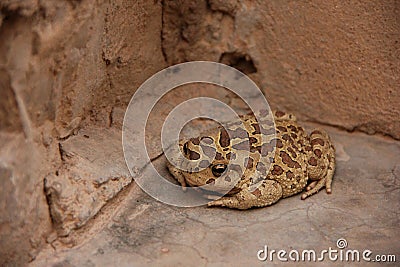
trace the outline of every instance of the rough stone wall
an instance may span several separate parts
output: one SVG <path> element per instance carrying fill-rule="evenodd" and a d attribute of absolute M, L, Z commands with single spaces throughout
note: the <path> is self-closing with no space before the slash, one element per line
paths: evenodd
<path fill-rule="evenodd" d="M 106 186 L 109 177 L 105 177 L 102 188 L 95 187 L 95 182 L 79 188 L 68 186 L 58 191 L 54 189 L 65 184 L 76 184 L 88 174 L 91 179 L 90 169 L 77 171 L 76 167 L 88 167 L 86 158 L 73 164 L 65 160 L 61 143 L 67 141 L 80 129 L 93 124 L 106 128 L 112 125 L 114 116 L 121 118 L 120 114 L 136 88 L 151 75 L 165 66 L 161 48 L 161 3 L 150 1 L 113 1 L 107 2 L 90 0 L 76 1 L 41 1 L 31 0 L 21 1 L 7 0 L 0 3 L 0 173 L 2 184 L 0 191 L 0 265 L 9 263 L 20 264 L 34 259 L 44 243 L 53 241 L 60 228 L 58 216 L 51 217 L 49 211 L 50 207 L 65 195 L 69 197 L 64 215 L 68 223 L 75 222 L 75 227 L 92 216 L 115 193 L 111 188 L 100 194 L 99 190 Z M 85 202 L 86 194 L 67 195 L 75 190 L 82 192 L 90 189 L 100 199 L 91 206 Z M 77 207 L 93 212 L 78 218 L 79 210 L 68 211 Z M 126 184 L 125 180 L 116 185 L 117 192 Z M 51 180 L 52 186 L 43 187 Z M 114 184 L 119 182 L 109 181 Z"/>
<path fill-rule="evenodd" d="M 274 107 L 295 113 L 300 119 L 338 126 L 350 130 L 360 130 L 369 133 L 382 133 L 400 139 L 400 3 L 396 1 L 324 1 L 320 2 L 286 1 L 216 0 L 186 1 L 164 0 L 163 49 L 169 64 L 193 60 L 204 60 L 219 61 L 236 67 L 250 75 L 264 91 L 270 104 Z"/>
<path fill-rule="evenodd" d="M 166 0 L 161 1 L 127 0 L 97 1 L 93 0 L 71 1 L 6 0 L 0 2 L 0 175 L 2 183 L 0 190 L 0 265 L 11 263 L 23 263 L 33 260 L 45 242 L 51 243 L 59 236 L 68 234 L 86 223 L 131 180 L 124 169 L 123 162 L 113 169 L 114 163 L 103 150 L 116 148 L 117 142 L 102 146 L 110 136 L 118 136 L 124 110 L 136 88 L 151 75 L 168 65 L 191 60 L 210 60 L 222 62 L 238 68 L 255 80 L 264 91 L 273 107 L 293 112 L 300 118 L 341 127 L 351 130 L 356 129 L 372 133 L 378 132 L 400 139 L 399 109 L 400 95 L 400 4 L 396 1 L 375 2 L 355 1 L 348 3 L 326 1 L 318 3 L 291 1 L 210 0 L 188 1 Z M 93 144 L 99 151 L 83 146 Z M 159 146 L 151 148 L 158 154 Z"/>

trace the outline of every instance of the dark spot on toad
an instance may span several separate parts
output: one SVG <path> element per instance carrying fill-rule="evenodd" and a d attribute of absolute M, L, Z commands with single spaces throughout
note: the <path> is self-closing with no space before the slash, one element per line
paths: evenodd
<path fill-rule="evenodd" d="M 203 151 L 205 155 L 211 158 L 215 153 L 217 151 L 212 147 L 201 145 Z"/>
<path fill-rule="evenodd" d="M 282 132 L 287 132 L 287 129 L 285 127 L 281 126 L 277 126 L 277 129 Z"/>
<path fill-rule="evenodd" d="M 261 196 L 261 192 L 260 189 L 257 188 L 251 193 L 257 197 L 260 197 Z"/>
<path fill-rule="evenodd" d="M 275 126 L 272 120 L 261 120 L 261 126 L 267 126 L 272 127 L 270 126 Z"/>
<path fill-rule="evenodd" d="M 224 158 L 221 153 L 217 152 L 215 158 L 217 160 L 223 160 Z"/>
<path fill-rule="evenodd" d="M 262 162 L 258 162 L 256 166 L 257 172 L 258 170 L 261 174 L 265 175 L 266 173 L 266 168 L 265 166 Z"/>
<path fill-rule="evenodd" d="M 210 164 L 211 163 L 207 160 L 203 160 L 199 163 L 199 167 L 201 168 L 205 168 L 209 166 Z"/>
<path fill-rule="evenodd" d="M 251 154 L 252 153 L 257 152 L 261 153 L 261 146 L 257 146 L 257 147 L 252 146 L 250 149 Z"/>
<path fill-rule="evenodd" d="M 190 150 L 188 151 L 189 153 L 189 159 L 192 160 L 198 160 L 200 158 L 200 154 L 194 151 Z"/>
<path fill-rule="evenodd" d="M 249 138 L 250 144 L 251 145 L 255 143 L 257 143 L 258 140 L 256 139 L 258 138 L 252 137 Z"/>
<path fill-rule="evenodd" d="M 200 143 L 200 139 L 198 138 L 192 138 L 191 140 L 194 145 L 199 145 Z"/>
<path fill-rule="evenodd" d="M 294 167 L 295 168 L 301 168 L 300 164 L 297 162 L 292 160 L 288 153 L 284 152 L 286 151 L 281 151 L 280 154 L 281 159 L 282 157 L 282 162 L 284 163 L 288 166 L 292 168 Z"/>
<path fill-rule="evenodd" d="M 316 149 L 315 148 L 314 153 L 318 158 L 321 158 L 322 153 L 320 149 Z"/>
<path fill-rule="evenodd" d="M 317 166 L 317 160 L 313 157 L 311 157 L 308 162 L 309 164 L 313 166 Z"/>
<path fill-rule="evenodd" d="M 261 134 L 260 127 L 258 123 L 255 123 L 251 124 L 254 129 L 253 133 L 252 133 L 253 135 L 257 134 Z"/>
<path fill-rule="evenodd" d="M 288 128 L 292 131 L 296 133 L 298 132 L 298 130 L 295 126 L 291 125 L 289 125 Z"/>
<path fill-rule="evenodd" d="M 322 134 L 319 130 L 315 130 L 310 134 L 317 134 L 322 135 Z"/>
<path fill-rule="evenodd" d="M 297 156 L 297 155 L 293 149 L 294 148 L 288 147 L 287 150 L 291 153 L 292 157 L 296 158 Z"/>
<path fill-rule="evenodd" d="M 270 135 L 275 133 L 275 129 L 272 127 L 271 127 L 267 129 L 264 128 L 260 126 L 260 130 L 262 134 L 266 135 Z"/>
<path fill-rule="evenodd" d="M 272 169 L 271 174 L 276 175 L 281 175 L 283 173 L 283 169 L 279 166 L 278 165 L 274 165 L 273 167 L 273 171 Z"/>
<path fill-rule="evenodd" d="M 249 150 L 250 148 L 249 141 L 245 140 L 247 141 L 244 141 L 240 143 L 233 145 L 232 148 L 238 150 Z"/>
<path fill-rule="evenodd" d="M 228 134 L 226 130 L 223 128 L 221 128 L 220 131 L 220 138 L 219 140 L 220 146 L 224 148 L 224 147 L 228 147 L 230 143 L 230 139 Z"/>
<path fill-rule="evenodd" d="M 276 145 L 278 148 L 282 148 L 283 146 L 283 144 L 281 140 L 280 139 L 276 139 Z"/>
<path fill-rule="evenodd" d="M 212 184 L 212 185 L 215 183 L 215 179 L 212 179 L 212 178 L 208 180 L 207 179 L 206 184 Z"/>
<path fill-rule="evenodd" d="M 300 141 L 299 139 L 297 143 L 301 145 L 299 146 L 303 146 L 304 143 L 302 139 L 300 139 Z"/>
<path fill-rule="evenodd" d="M 261 150 L 261 155 L 264 157 L 268 155 L 268 153 L 273 151 L 275 146 L 276 146 L 276 140 L 278 139 L 272 139 L 269 143 L 265 144 L 262 145 Z"/>
<path fill-rule="evenodd" d="M 231 189 L 227 194 L 227 195 L 231 195 L 239 193 L 242 189 L 237 187 L 235 187 Z"/>
<path fill-rule="evenodd" d="M 232 158 L 232 160 L 236 159 L 236 154 L 232 152 L 230 152 L 226 154 L 226 158 L 229 160 L 231 160 Z"/>
<path fill-rule="evenodd" d="M 311 140 L 311 145 L 313 146 L 317 144 L 322 145 L 320 146 L 324 146 L 324 141 L 320 138 L 316 138 Z"/>
<path fill-rule="evenodd" d="M 291 139 L 289 135 L 288 134 L 284 134 L 282 137 L 283 140 L 288 141 Z"/>
<path fill-rule="evenodd" d="M 210 137 L 202 137 L 201 140 L 203 142 L 206 144 L 211 144 L 215 141 Z"/>
<path fill-rule="evenodd" d="M 293 172 L 289 171 L 286 172 L 286 177 L 290 180 L 291 180 L 295 177 L 294 176 Z"/>
<path fill-rule="evenodd" d="M 253 166 L 253 159 L 249 157 L 245 159 L 245 163 L 244 163 L 247 169 L 251 169 Z"/>
<path fill-rule="evenodd" d="M 238 128 L 234 130 L 228 130 L 231 138 L 234 139 L 234 138 L 238 138 L 243 139 L 248 138 L 248 134 L 247 131 L 241 128 Z"/>
<path fill-rule="evenodd" d="M 230 170 L 231 170 L 235 171 L 240 172 L 242 171 L 242 167 L 240 165 L 236 164 L 230 164 L 229 166 Z"/>

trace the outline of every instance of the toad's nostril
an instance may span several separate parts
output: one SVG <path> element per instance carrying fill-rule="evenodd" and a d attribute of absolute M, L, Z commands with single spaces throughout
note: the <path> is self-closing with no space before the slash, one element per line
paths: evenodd
<path fill-rule="evenodd" d="M 210 179 L 208 180 L 207 180 L 206 184 L 211 184 L 212 186 L 215 182 L 215 179 Z"/>

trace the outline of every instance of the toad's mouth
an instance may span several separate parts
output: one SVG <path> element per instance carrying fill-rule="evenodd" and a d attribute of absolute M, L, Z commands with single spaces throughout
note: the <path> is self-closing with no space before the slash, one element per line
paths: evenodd
<path fill-rule="evenodd" d="M 188 186 L 200 189 L 201 190 L 208 194 L 219 196 L 229 195 L 233 195 L 239 193 L 242 189 L 236 186 L 232 188 L 231 186 L 228 188 L 220 186 L 214 186 L 209 184 L 207 185 L 208 187 L 207 189 L 203 188 L 200 187 L 203 185 L 199 185 L 195 184 L 188 179 L 187 178 L 185 179 Z M 228 192 L 226 191 L 229 190 Z"/>

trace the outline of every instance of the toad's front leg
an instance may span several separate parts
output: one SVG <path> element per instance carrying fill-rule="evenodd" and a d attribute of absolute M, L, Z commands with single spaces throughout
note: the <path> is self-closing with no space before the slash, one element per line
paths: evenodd
<path fill-rule="evenodd" d="M 238 193 L 232 196 L 227 197 L 223 197 L 217 200 L 208 203 L 208 206 L 222 206 L 231 208 L 242 209 L 248 209 L 254 207 L 262 207 L 270 205 L 278 201 L 282 196 L 282 189 L 279 183 L 273 180 L 264 180 L 260 185 L 256 187 L 252 190 L 248 188 L 245 188 Z"/>
<path fill-rule="evenodd" d="M 167 160 L 167 168 L 169 171 L 181 185 L 183 191 L 186 191 L 186 181 L 184 176 L 179 169 L 178 169 L 173 165 L 169 162 Z"/>

